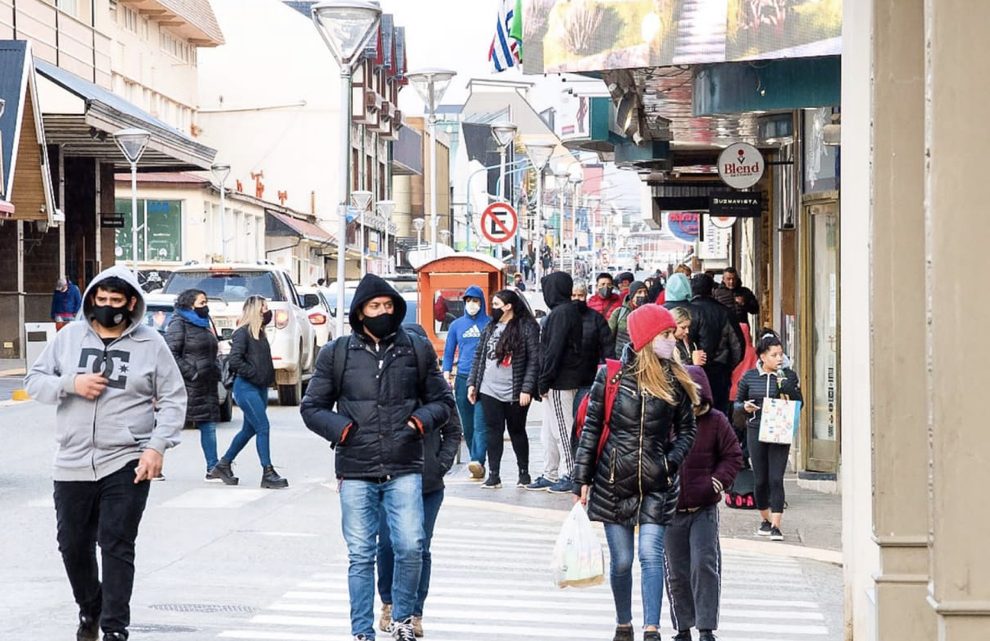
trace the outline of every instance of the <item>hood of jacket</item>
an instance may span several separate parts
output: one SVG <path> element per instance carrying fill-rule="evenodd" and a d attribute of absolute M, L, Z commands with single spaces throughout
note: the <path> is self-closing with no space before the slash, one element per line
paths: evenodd
<path fill-rule="evenodd" d="M 125 281 L 137 292 L 137 303 L 130 313 L 130 322 L 124 333 L 125 335 L 133 331 L 135 327 L 142 324 L 146 310 L 146 304 L 144 293 L 132 271 L 122 266 L 117 265 L 104 270 L 91 280 L 83 295 L 83 302 L 79 319 L 88 321 L 92 320 L 92 302 L 91 297 L 96 291 L 96 285 L 107 278 L 116 277 Z"/>
<path fill-rule="evenodd" d="M 712 406 L 713 404 L 713 396 L 709 380 L 703 368 L 691 365 L 685 368 L 688 372 L 695 383 L 699 388 L 699 396 L 702 402 Z"/>
<path fill-rule="evenodd" d="M 363 334 L 363 323 L 359 318 L 360 311 L 367 302 L 377 297 L 386 296 L 392 298 L 394 305 L 392 332 L 399 330 L 406 313 L 407 306 L 405 301 L 400 294 L 383 279 L 375 274 L 367 274 L 359 283 L 351 304 L 349 319 L 352 330 L 355 334 Z"/>
<path fill-rule="evenodd" d="M 544 277 L 541 282 L 544 300 L 547 305 L 551 309 L 564 303 L 571 301 L 573 286 L 573 280 L 570 274 L 563 272 L 554 272 Z"/>
<path fill-rule="evenodd" d="M 690 282 L 684 274 L 680 273 L 676 273 L 668 279 L 665 290 L 666 294 L 665 300 L 668 302 L 683 301 L 689 301 L 692 295 Z"/>
<path fill-rule="evenodd" d="M 480 310 L 473 320 L 478 321 L 488 317 L 487 312 L 487 304 L 484 292 L 479 285 L 470 285 L 465 291 L 461 299 L 464 299 L 470 297 L 479 299 L 481 306 Z"/>

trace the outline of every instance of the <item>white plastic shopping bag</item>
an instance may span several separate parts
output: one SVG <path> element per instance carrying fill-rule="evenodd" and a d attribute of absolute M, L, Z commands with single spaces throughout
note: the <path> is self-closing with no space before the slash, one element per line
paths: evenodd
<path fill-rule="evenodd" d="M 582 504 L 577 502 L 565 520 L 555 545 L 551 568 L 555 585 L 560 588 L 571 587 L 588 587 L 598 585 L 604 582 L 604 562 L 602 546 Z"/>

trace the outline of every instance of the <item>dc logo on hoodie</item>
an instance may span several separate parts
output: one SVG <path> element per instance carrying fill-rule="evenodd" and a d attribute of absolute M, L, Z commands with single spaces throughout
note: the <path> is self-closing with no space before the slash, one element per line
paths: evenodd
<path fill-rule="evenodd" d="M 81 372 L 101 373 L 108 381 L 108 388 L 126 389 L 129 367 L 130 352 L 118 350 L 109 350 L 105 351 L 91 348 L 83 348 L 78 366 Z"/>

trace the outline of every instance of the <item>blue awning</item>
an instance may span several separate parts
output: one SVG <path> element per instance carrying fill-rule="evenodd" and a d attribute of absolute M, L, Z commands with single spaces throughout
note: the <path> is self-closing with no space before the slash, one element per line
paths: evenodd
<path fill-rule="evenodd" d="M 152 135 L 139 167 L 141 171 L 171 171 L 209 169 L 216 155 L 216 150 L 197 142 L 183 132 L 160 120 L 110 91 L 43 60 L 35 59 L 35 65 L 38 73 L 58 86 L 83 100 L 86 106 L 84 115 L 44 113 L 49 143 L 65 145 L 66 155 L 93 157 L 125 167 L 126 162 L 113 141 L 112 134 L 119 130 L 133 127 L 147 130 Z"/>

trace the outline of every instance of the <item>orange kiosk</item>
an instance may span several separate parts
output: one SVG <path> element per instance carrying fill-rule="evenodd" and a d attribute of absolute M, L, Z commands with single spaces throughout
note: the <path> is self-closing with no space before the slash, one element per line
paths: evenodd
<path fill-rule="evenodd" d="M 469 286 L 477 285 L 484 291 L 486 307 L 490 307 L 491 296 L 504 287 L 504 263 L 488 255 L 470 252 L 462 252 L 428 262 L 417 269 L 419 298 L 417 321 L 426 332 L 438 354 L 442 356 L 445 345 L 447 330 L 451 322 L 463 315 L 463 302 L 462 297 Z"/>

